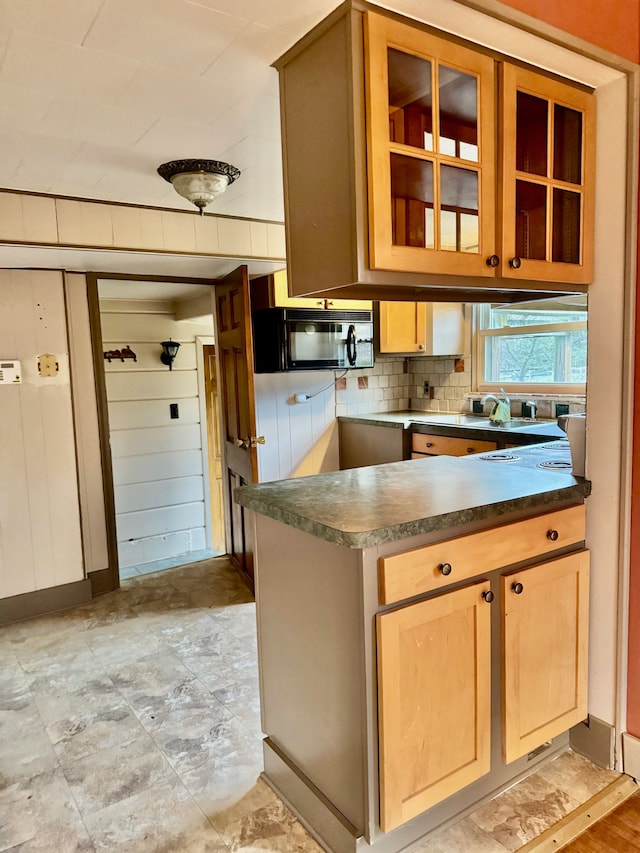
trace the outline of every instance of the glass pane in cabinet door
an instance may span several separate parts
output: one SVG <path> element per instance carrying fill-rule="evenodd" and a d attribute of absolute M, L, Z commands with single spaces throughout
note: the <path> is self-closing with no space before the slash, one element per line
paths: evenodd
<path fill-rule="evenodd" d="M 390 48 L 388 52 L 388 75 L 389 125 L 390 141 L 407 145 L 424 150 L 433 151 L 432 68 L 432 63 L 428 60 Z"/>
<path fill-rule="evenodd" d="M 392 241 L 394 245 L 427 248 L 434 248 L 433 205 L 433 164 L 428 161 L 391 153 L 391 201 L 392 223 Z"/>
<path fill-rule="evenodd" d="M 439 112 L 440 124 L 439 153 L 476 162 L 478 162 L 478 99 L 477 80 L 475 76 L 440 65 L 438 71 Z"/>
<path fill-rule="evenodd" d="M 553 188 L 553 226 L 552 249 L 552 261 L 557 262 L 579 264 L 580 260 L 581 199 L 581 194 L 574 192 Z"/>
<path fill-rule="evenodd" d="M 547 192 L 545 186 L 521 181 L 516 181 L 516 256 L 520 258 L 540 260 L 546 260 L 546 244 Z"/>
<path fill-rule="evenodd" d="M 577 184 L 581 184 L 582 168 L 582 115 L 579 111 L 556 104 L 554 108 L 554 179 L 561 181 Z"/>
<path fill-rule="evenodd" d="M 548 127 L 548 101 L 522 92 L 517 92 L 516 140 L 516 170 L 547 177 Z"/>
<path fill-rule="evenodd" d="M 479 225 L 478 176 L 475 171 L 446 165 L 442 165 L 440 171 L 440 246 L 441 250 L 474 253 L 479 253 Z"/>

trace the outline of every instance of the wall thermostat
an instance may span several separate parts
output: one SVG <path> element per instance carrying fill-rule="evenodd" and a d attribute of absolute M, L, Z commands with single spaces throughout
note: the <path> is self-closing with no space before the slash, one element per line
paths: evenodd
<path fill-rule="evenodd" d="M 16 360 L 0 360 L 0 385 L 17 384 L 21 384 L 21 369 L 20 362 Z"/>

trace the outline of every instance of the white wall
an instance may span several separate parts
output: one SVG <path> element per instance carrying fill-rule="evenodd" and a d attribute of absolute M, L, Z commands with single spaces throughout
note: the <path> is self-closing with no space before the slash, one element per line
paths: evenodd
<path fill-rule="evenodd" d="M 190 554 L 206 548 L 203 467 L 195 340 L 196 335 L 213 335 L 212 322 L 175 322 L 171 303 L 153 303 L 152 313 L 141 313 L 140 302 L 136 303 L 136 313 L 131 313 L 124 300 L 116 302 L 109 299 L 101 310 L 103 348 L 106 352 L 129 345 L 137 355 L 137 360 L 105 362 L 105 366 L 114 484 L 119 564 L 124 567 Z M 181 343 L 172 371 L 160 362 L 161 342 L 170 338 Z M 170 403 L 178 403 L 179 419 L 170 419 Z"/>
<path fill-rule="evenodd" d="M 17 271 L 1 270 L 0 275 L 0 360 L 20 359 L 22 368 L 22 384 L 0 386 L 0 599 L 81 580 L 84 576 L 80 524 L 65 308 L 62 273 L 55 271 Z M 59 366 L 58 374 L 48 378 L 38 375 L 38 356 L 52 352 Z"/>
<path fill-rule="evenodd" d="M 337 422 L 335 418 L 335 395 L 334 384 L 335 374 L 331 371 L 302 371 L 280 374 L 256 374 L 254 380 L 256 407 L 257 434 L 265 436 L 265 444 L 258 449 L 259 482 L 263 482 L 338 470 L 339 466 Z M 304 403 L 295 403 L 293 399 L 296 393 L 318 394 Z"/>

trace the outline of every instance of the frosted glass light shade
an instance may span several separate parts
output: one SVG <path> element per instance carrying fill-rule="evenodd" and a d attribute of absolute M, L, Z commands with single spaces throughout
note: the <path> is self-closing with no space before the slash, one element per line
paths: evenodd
<path fill-rule="evenodd" d="M 241 173 L 237 168 L 221 161 L 203 160 L 179 160 L 162 164 L 156 171 L 166 180 L 172 183 L 177 193 L 192 203 L 203 213 L 205 207 L 226 190 L 227 186 L 239 177 Z"/>

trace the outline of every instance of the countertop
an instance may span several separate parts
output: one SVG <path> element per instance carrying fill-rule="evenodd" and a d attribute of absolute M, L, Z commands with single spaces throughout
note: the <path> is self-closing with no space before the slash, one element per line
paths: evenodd
<path fill-rule="evenodd" d="M 463 437 L 495 441 L 500 444 L 509 443 L 525 444 L 538 442 L 542 438 L 564 438 L 565 434 L 558 426 L 556 420 L 542 421 L 533 421 L 523 427 L 487 425 L 487 417 L 475 416 L 468 413 L 447 413 L 413 410 L 401 410 L 391 412 L 371 413 L 353 416 L 339 416 L 338 421 L 375 425 L 399 429 L 412 429 L 419 432 L 427 432 L 436 434 L 459 435 Z"/>
<path fill-rule="evenodd" d="M 587 480 L 572 477 L 570 471 L 544 470 L 537 467 L 542 451 L 537 447 L 519 448 L 509 452 L 520 458 L 507 462 L 496 462 L 484 457 L 495 457 L 504 451 L 465 457 L 442 456 L 377 465 L 241 487 L 234 492 L 234 499 L 243 506 L 335 544 L 350 548 L 363 548 L 452 527 L 473 521 L 499 517 L 514 511 L 547 507 L 561 501 L 581 501 L 590 493 L 591 485 Z M 561 452 L 549 450 L 543 454 L 560 458 Z"/>

